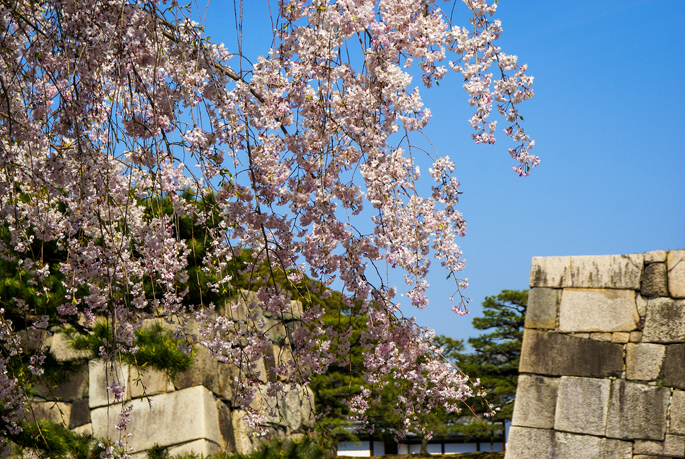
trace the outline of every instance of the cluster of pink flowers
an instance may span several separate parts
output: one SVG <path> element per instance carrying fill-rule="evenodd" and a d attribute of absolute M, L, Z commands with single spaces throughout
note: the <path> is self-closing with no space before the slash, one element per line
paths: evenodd
<path fill-rule="evenodd" d="M 179 217 L 188 217 L 212 237 L 202 266 L 216 292 L 234 292 L 229 268 L 236 249 L 252 249 L 252 267 L 264 266 L 297 284 L 305 275 L 341 289 L 351 314 L 367 314 L 369 330 L 365 333 L 367 390 L 349 402 L 360 420 L 388 374 L 411 382 L 398 405 L 408 428 L 417 422 L 417 414 L 438 406 L 458 410 L 457 403 L 473 394 L 467 379 L 443 361 L 429 333 L 399 316 L 396 289 L 385 286 L 376 268 L 383 263 L 404 271 L 411 304 L 423 309 L 428 304 L 426 276 L 435 257 L 462 288 L 456 274 L 463 266 L 456 238 L 464 234 L 466 224 L 456 209 L 459 184 L 449 157 L 432 158 L 432 195 L 419 196 L 420 173 L 409 146 L 399 148 L 388 140 L 394 133 L 421 130 L 431 118 L 409 71 L 416 65 L 426 88 L 445 77 L 449 67 L 461 74 L 475 112 L 471 120 L 475 142 L 494 143 L 496 122 L 490 120 L 493 103 L 509 124 L 504 132 L 519 144 L 510 151 L 522 176 L 539 161 L 529 152 L 534 143 L 522 129 L 517 104 L 533 96 L 526 68 L 493 44 L 501 33 L 501 23 L 489 19 L 497 6 L 482 0 L 464 0 L 473 14 L 470 29 L 451 26 L 435 0 L 282 0 L 273 48 L 245 74 L 229 67 L 229 51 L 206 40 L 200 27 L 175 2 L 166 9 L 152 1 L 91 0 L 42 2 L 19 0 L 0 9 L 3 50 L 0 71 L 0 215 L 12 238 L 0 247 L 3 257 L 22 263 L 32 283 L 50 293 L 44 281 L 48 268 L 36 247 L 51 242 L 68 254 L 60 269 L 67 294 L 59 315 L 111 319 L 117 348 L 100 356 L 111 360 L 116 352 L 135 352 L 134 333 L 149 317 L 181 318 L 177 336 L 190 336 L 183 318 L 193 316 L 201 323 L 199 340 L 218 358 L 244 367 L 248 379 L 236 379 L 238 395 L 253 426 L 265 419 L 249 409 L 256 390 L 249 377 L 257 372 L 255 362 L 265 354 L 270 336 L 259 314 L 282 317 L 297 299 L 270 279 L 263 279 L 257 304 L 247 306 L 252 322 L 215 319 L 211 304 L 184 304 L 190 250 L 174 229 Z M 331 363 L 346 361 L 345 330 L 323 327 L 323 309 L 313 306 L 301 312 L 303 326 L 289 332 L 292 358 L 275 367 L 282 375 L 323 373 Z M 14 380 L 2 372 L 0 394 L 13 426 L 23 407 Z M 174 203 L 171 215 L 154 204 L 168 198 Z M 269 393 L 288 390 L 287 383 L 273 382 Z M 202 206 L 180 197 L 190 189 Z M 145 282 L 155 285 L 153 298 L 146 294 Z M 373 213 L 371 220 L 362 213 L 365 208 Z"/>

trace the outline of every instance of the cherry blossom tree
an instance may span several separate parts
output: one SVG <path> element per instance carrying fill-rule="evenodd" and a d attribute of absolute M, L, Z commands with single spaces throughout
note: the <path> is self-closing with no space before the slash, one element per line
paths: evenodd
<path fill-rule="evenodd" d="M 325 303 L 307 301 L 312 294 L 325 299 L 331 285 L 341 290 L 347 315 L 368 318 L 363 337 L 366 388 L 348 402 L 360 420 L 389 376 L 403 381 L 406 389 L 397 402 L 406 427 L 414 426 L 422 413 L 438 405 L 455 411 L 474 391 L 467 378 L 443 360 L 430 332 L 401 315 L 395 289 L 377 273 L 387 267 L 403 272 L 411 305 L 422 308 L 428 304 L 426 277 L 434 257 L 460 290 L 466 285 L 456 275 L 464 267 L 456 240 L 466 229 L 457 205 L 460 184 L 453 175 L 454 163 L 448 156 L 431 155 L 428 177 L 421 176 L 408 139 L 426 126 L 431 118 L 412 75 L 421 74 L 421 85 L 430 88 L 453 70 L 462 76 L 472 110 L 473 141 L 494 144 L 497 123 L 491 119 L 493 108 L 507 123 L 504 133 L 515 141 L 509 151 L 517 174 L 526 176 L 539 159 L 529 153 L 535 142 L 524 133 L 517 105 L 532 96 L 532 79 L 514 55 L 504 54 L 495 43 L 503 29 L 493 17 L 497 5 L 484 0 L 463 0 L 472 17 L 465 28 L 451 23 L 441 3 L 434 0 L 281 0 L 274 15 L 273 46 L 248 69 L 230 67 L 235 52 L 208 40 L 189 6 L 144 0 L 3 0 L 0 4 L 0 212 L 4 237 L 0 249 L 3 257 L 36 292 L 34 302 L 2 297 L 3 304 L 21 311 L 25 329 L 38 333 L 59 322 L 87 328 L 97 318 L 106 318 L 112 332 L 112 342 L 100 349 L 100 357 L 112 360 L 118 353 L 136 353 L 134 335 L 145 318 L 159 317 L 177 320 L 176 338 L 205 345 L 217 359 L 242 365 L 246 372 L 236 389 L 251 425 L 260 426 L 264 416 L 248 409 L 255 395 L 256 360 L 264 355 L 270 338 L 260 314 L 282 317 L 296 299 L 306 304 L 289 339 L 293 358 L 275 367 L 281 375 L 323 373 L 330 364 L 343 365 L 348 357 L 350 329 L 342 319 L 338 327 L 324 326 Z M 4 406 L 1 437 L 18 430 L 25 397 L 20 378 L 10 370 L 10 360 L 25 348 L 16 318 L 3 309 L 1 320 L 0 398 Z M 249 320 L 234 321 L 216 314 L 212 298 L 239 294 L 235 281 L 237 256 L 248 253 L 239 268 L 241 277 L 259 272 L 258 303 L 249 305 Z M 197 270 L 188 269 L 197 244 L 181 237 L 181 219 L 202 234 L 203 254 Z M 39 375 L 45 355 L 39 346 L 31 356 L 30 371 Z M 283 382 L 269 383 L 270 396 L 292 389 Z M 191 318 L 202 324 L 196 337 L 184 327 Z M 62 262 L 49 263 L 47 252 L 61 252 Z M 188 292 L 199 286 L 209 294 L 189 297 Z M 429 196 L 419 195 L 423 182 L 432 187 Z M 457 300 L 452 310 L 462 313 L 465 307 Z"/>

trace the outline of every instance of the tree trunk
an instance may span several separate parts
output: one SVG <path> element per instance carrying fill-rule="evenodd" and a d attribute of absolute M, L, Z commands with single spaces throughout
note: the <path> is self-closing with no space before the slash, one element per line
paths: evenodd
<path fill-rule="evenodd" d="M 428 448 L 427 450 L 428 444 L 428 440 L 426 436 L 423 436 L 422 439 L 420 453 L 422 455 L 428 455 Z"/>

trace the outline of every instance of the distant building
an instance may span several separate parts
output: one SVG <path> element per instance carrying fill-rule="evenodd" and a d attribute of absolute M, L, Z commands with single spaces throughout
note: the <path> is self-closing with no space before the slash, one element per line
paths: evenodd
<path fill-rule="evenodd" d="M 359 434 L 360 442 L 340 441 L 337 445 L 337 455 L 342 456 L 367 457 L 389 454 L 419 454 L 421 447 L 421 438 L 413 434 L 409 434 L 399 444 L 392 440 L 381 440 L 368 435 Z M 496 452 L 503 451 L 507 434 L 503 439 L 501 429 L 493 439 L 471 439 L 467 441 L 463 435 L 453 435 L 445 437 L 433 437 L 428 443 L 428 454 L 456 454 L 483 451 L 492 451 Z M 509 432 L 510 424 L 507 420 L 505 433 Z"/>

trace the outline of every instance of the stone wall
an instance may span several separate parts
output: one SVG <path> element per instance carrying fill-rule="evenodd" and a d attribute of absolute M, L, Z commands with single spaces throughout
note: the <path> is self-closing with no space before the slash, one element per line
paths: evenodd
<path fill-rule="evenodd" d="M 663 251 L 617 256 L 582 256 L 533 258 L 520 368 L 520 375 L 506 455 L 507 459 L 542 458 L 685 458 L 685 250 L 667 252 Z"/>
<path fill-rule="evenodd" d="M 132 435 L 127 439 L 133 459 L 144 458 L 146 450 L 156 444 L 167 447 L 171 455 L 192 452 L 206 455 L 222 451 L 248 453 L 254 450 L 262 439 L 254 436 L 252 431 L 242 419 L 244 412 L 234 406 L 233 379 L 240 376 L 237 366 L 221 363 L 211 357 L 205 348 L 198 346 L 192 368 L 172 379 L 164 372 L 151 370 L 141 373 L 134 367 L 127 365 L 106 365 L 102 360 L 92 360 L 67 383 L 53 388 L 38 387 L 30 403 L 29 420 L 37 418 L 62 422 L 72 430 L 93 434 L 97 437 L 119 439 L 121 432 L 115 429 L 121 410 L 121 403 L 113 404 L 113 395 L 106 389 L 115 381 L 125 387 L 124 404 L 132 406 L 131 421 L 125 433 Z M 285 394 L 281 399 L 259 395 L 255 405 L 268 417 L 269 437 L 298 437 L 313 428 L 314 400 L 312 390 L 289 380 L 296 389 Z M 268 381 L 275 381 L 274 365 L 288 359 L 287 328 L 293 327 L 301 310 L 301 304 L 293 302 L 287 320 L 265 317 L 273 343 L 269 346 L 268 357 L 257 362 L 261 376 L 259 386 L 264 387 Z M 82 359 L 87 355 L 71 349 L 65 336 L 59 333 L 50 337 L 45 343 L 55 358 L 62 361 Z M 257 302 L 254 293 L 247 292 L 234 308 L 226 308 L 233 319 L 247 319 L 247 302 Z M 275 410 L 268 414 L 270 407 Z"/>

